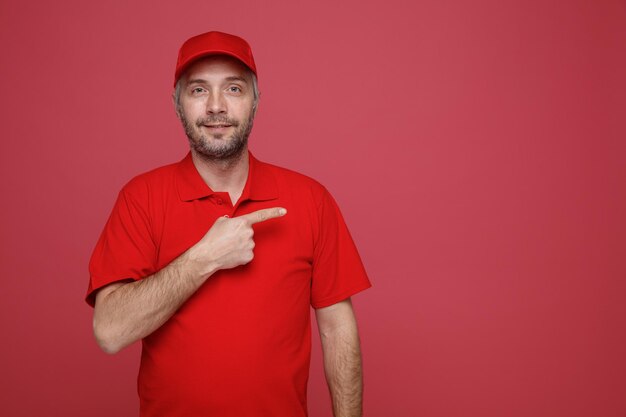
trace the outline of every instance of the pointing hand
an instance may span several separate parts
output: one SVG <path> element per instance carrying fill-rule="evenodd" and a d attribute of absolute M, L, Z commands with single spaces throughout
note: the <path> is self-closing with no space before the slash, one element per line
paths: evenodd
<path fill-rule="evenodd" d="M 261 222 L 280 217 L 286 214 L 286 209 L 278 207 L 258 210 L 235 218 L 219 217 L 205 235 L 189 252 L 190 259 L 195 268 L 204 276 L 221 269 L 228 269 L 249 263 L 254 258 L 253 249 L 255 245 L 253 238 L 254 233 L 252 225 Z"/>

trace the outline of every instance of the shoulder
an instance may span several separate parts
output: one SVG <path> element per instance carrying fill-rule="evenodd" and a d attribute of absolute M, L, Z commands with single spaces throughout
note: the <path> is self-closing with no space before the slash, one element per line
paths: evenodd
<path fill-rule="evenodd" d="M 155 168 L 137 175 L 130 179 L 122 188 L 121 193 L 130 196 L 137 198 L 148 197 L 156 192 L 161 193 L 168 190 L 174 183 L 174 178 L 180 164 L 180 161 Z"/>
<path fill-rule="evenodd" d="M 331 195 L 325 186 L 315 179 L 309 176 L 291 169 L 265 162 L 257 161 L 265 173 L 271 173 L 276 182 L 281 193 L 287 192 L 295 196 L 311 196 L 315 201 Z"/>

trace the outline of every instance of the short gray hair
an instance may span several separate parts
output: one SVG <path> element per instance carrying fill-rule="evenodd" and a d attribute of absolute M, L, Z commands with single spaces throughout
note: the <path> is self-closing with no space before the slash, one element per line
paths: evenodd
<path fill-rule="evenodd" d="M 247 70 L 252 80 L 253 94 L 253 111 L 257 111 L 256 110 L 260 96 L 258 88 L 258 84 L 256 75 L 251 70 Z M 174 93 L 174 101 L 177 111 L 180 106 L 180 95 L 182 87 L 181 83 L 182 77 L 180 77 L 176 83 Z"/>

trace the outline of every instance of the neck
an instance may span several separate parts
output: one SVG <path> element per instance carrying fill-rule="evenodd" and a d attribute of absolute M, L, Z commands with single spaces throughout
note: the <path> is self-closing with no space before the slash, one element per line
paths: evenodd
<path fill-rule="evenodd" d="M 207 185 L 214 191 L 219 192 L 228 192 L 232 203 L 234 206 L 241 195 L 247 179 L 249 167 L 249 159 L 247 147 L 245 147 L 239 155 L 224 160 L 207 158 L 191 149 L 192 159 L 198 172 Z"/>

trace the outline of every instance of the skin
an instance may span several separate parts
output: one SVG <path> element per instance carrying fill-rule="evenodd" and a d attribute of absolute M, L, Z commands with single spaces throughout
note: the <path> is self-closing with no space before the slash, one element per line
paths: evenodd
<path fill-rule="evenodd" d="M 275 207 L 232 218 L 219 217 L 202 239 L 160 271 L 139 281 L 122 281 L 110 284 L 97 292 L 93 320 L 94 335 L 100 347 L 106 352 L 112 354 L 149 335 L 166 322 L 203 283 L 219 270 L 228 269 L 251 262 L 254 257 L 253 224 L 286 215 L 286 209 Z M 249 70 L 238 61 L 224 56 L 214 56 L 197 61 L 183 74 L 179 103 L 175 103 L 176 111 L 188 136 L 194 164 L 201 176 L 211 189 L 228 192 L 234 204 L 240 197 L 248 174 L 247 136 L 251 128 L 256 109 Z M 316 316 L 323 347 L 325 372 L 332 400 L 335 417 L 361 417 L 362 389 L 361 356 L 357 326 L 350 298 L 328 307 L 317 309 Z"/>
<path fill-rule="evenodd" d="M 325 308 L 316 309 L 316 316 L 322 347 L 326 379 L 332 400 L 334 417 L 362 417 L 362 394 L 363 390 L 362 369 L 360 346 L 357 324 L 350 298 Z"/>

